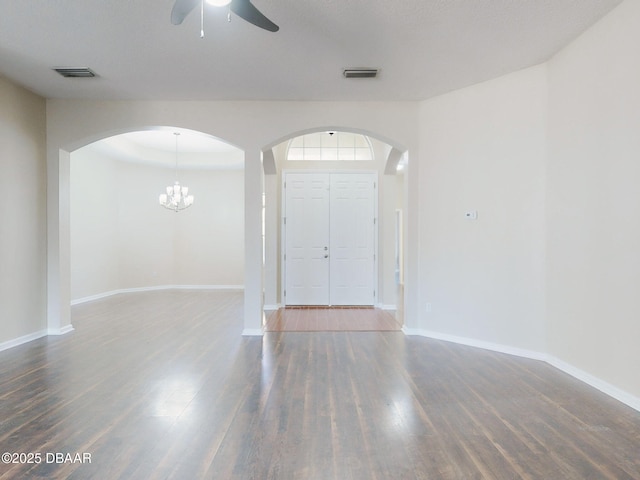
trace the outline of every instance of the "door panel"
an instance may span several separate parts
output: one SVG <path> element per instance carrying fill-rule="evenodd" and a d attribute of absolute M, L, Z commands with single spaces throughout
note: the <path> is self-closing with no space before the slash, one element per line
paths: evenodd
<path fill-rule="evenodd" d="M 374 293 L 375 265 L 374 249 L 375 227 L 375 174 L 331 174 L 330 228 L 330 300 L 332 305 L 373 305 L 375 301 Z"/>
<path fill-rule="evenodd" d="M 375 174 L 338 174 L 288 173 L 285 182 L 285 305 L 375 305 L 375 229 L 376 205 Z"/>
<path fill-rule="evenodd" d="M 285 196 L 286 200 L 285 208 L 286 228 L 285 240 L 286 244 L 285 273 L 286 305 L 329 305 L 329 262 L 327 257 L 329 242 L 329 175 L 288 174 L 286 178 Z"/>

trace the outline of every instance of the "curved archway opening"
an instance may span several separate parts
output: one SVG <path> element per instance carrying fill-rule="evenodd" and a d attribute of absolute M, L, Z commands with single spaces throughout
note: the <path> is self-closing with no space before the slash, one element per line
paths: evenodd
<path fill-rule="evenodd" d="M 244 151 L 205 133 L 174 127 L 149 127 L 104 137 L 75 149 L 69 155 L 69 267 L 70 298 L 72 304 L 120 292 L 170 288 L 228 288 L 241 289 L 244 281 Z M 195 198 L 193 206 L 178 213 L 162 208 L 157 197 L 178 179 Z"/>
<path fill-rule="evenodd" d="M 288 172 L 370 172 L 377 178 L 376 183 L 375 279 L 374 283 L 376 307 L 395 311 L 398 322 L 402 323 L 403 292 L 399 273 L 403 247 L 402 222 L 406 186 L 403 171 L 396 168 L 399 163 L 406 162 L 408 155 L 401 145 L 390 143 L 374 134 L 354 128 L 340 127 L 317 127 L 296 132 L 280 139 L 263 151 L 264 185 L 264 287 L 265 309 L 273 310 L 285 305 L 286 264 L 284 179 Z M 341 142 L 345 148 L 341 149 Z"/>
<path fill-rule="evenodd" d="M 370 161 L 375 159 L 371 142 L 367 136 L 350 132 L 334 131 L 326 132 L 317 132 L 298 136 L 288 140 L 286 157 L 286 161 Z"/>
<path fill-rule="evenodd" d="M 404 158 L 405 166 L 408 160 L 408 149 L 404 145 L 377 133 L 356 127 L 329 125 L 299 130 L 279 138 L 263 148 L 263 168 L 266 175 L 276 174 L 278 170 L 287 167 L 282 164 L 282 158 L 286 159 L 289 146 L 296 139 L 311 135 L 320 135 L 333 133 L 346 134 L 355 142 L 357 137 L 362 137 L 363 141 L 367 143 L 373 152 L 373 159 L 381 165 L 385 174 L 392 175 L 396 173 L 398 163 Z M 356 169 L 364 165 L 355 165 Z M 366 145 L 358 145 L 364 147 Z"/>

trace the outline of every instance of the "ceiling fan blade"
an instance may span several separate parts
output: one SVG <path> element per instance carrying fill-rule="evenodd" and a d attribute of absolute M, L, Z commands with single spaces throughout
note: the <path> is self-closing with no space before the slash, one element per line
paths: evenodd
<path fill-rule="evenodd" d="M 171 13 L 171 23 L 174 25 L 180 25 L 186 17 L 202 0 L 176 0 Z"/>
<path fill-rule="evenodd" d="M 232 0 L 230 7 L 231 11 L 240 17 L 256 26 L 272 32 L 277 32 L 280 28 L 265 16 L 252 4 L 250 0 Z"/>

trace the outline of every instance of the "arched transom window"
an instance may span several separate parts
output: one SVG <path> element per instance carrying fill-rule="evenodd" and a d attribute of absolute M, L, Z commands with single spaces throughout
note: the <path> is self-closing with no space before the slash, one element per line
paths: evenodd
<path fill-rule="evenodd" d="M 368 138 L 364 135 L 346 132 L 328 131 L 330 132 L 320 132 L 303 135 L 290 140 L 288 146 L 287 159 L 291 161 L 305 160 L 306 161 L 342 161 L 365 160 L 373 160 L 373 154 L 371 144 Z"/>

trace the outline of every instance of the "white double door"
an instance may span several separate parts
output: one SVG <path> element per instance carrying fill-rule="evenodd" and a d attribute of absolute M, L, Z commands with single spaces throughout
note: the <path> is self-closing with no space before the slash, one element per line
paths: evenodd
<path fill-rule="evenodd" d="M 375 305 L 375 272 L 376 222 L 377 212 L 376 189 L 377 177 L 375 173 L 287 173 L 285 177 L 284 228 L 285 232 L 284 261 L 284 297 L 286 305 Z"/>

